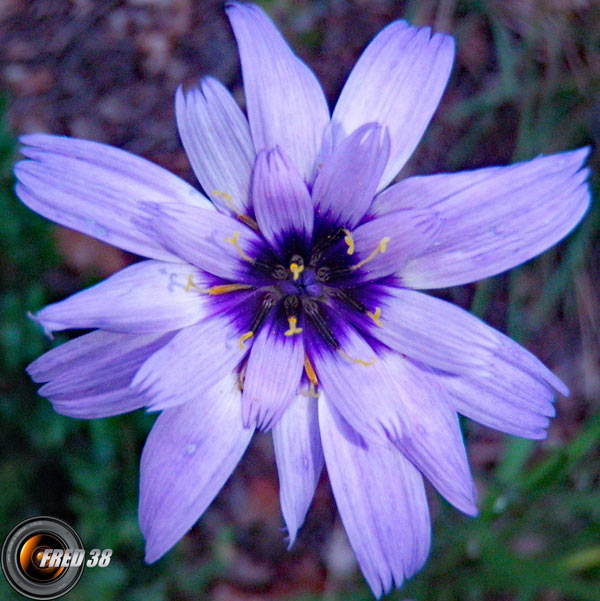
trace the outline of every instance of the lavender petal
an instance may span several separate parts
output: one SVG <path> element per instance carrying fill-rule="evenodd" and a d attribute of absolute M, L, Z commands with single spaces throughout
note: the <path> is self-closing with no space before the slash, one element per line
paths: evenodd
<path fill-rule="evenodd" d="M 38 391 L 41 395 L 47 397 L 57 412 L 68 416 L 88 419 L 115 415 L 141 408 L 145 405 L 145 399 L 139 395 L 133 394 L 128 386 L 136 372 L 148 357 L 168 343 L 173 334 L 130 335 L 97 330 L 66 343 L 44 354 L 26 369 L 35 382 L 48 382 Z"/>
<path fill-rule="evenodd" d="M 21 141 L 25 146 L 20 151 L 32 160 L 20 161 L 15 167 L 17 180 L 16 192 L 23 203 L 46 218 L 128 251 L 154 259 L 179 262 L 179 258 L 166 250 L 155 238 L 140 230 L 135 224 L 138 219 L 149 217 L 144 202 L 158 203 L 173 202 L 215 210 L 211 203 L 187 183 L 160 167 L 122 150 L 90 141 L 39 134 L 22 136 Z"/>
<path fill-rule="evenodd" d="M 334 144 L 338 144 L 349 134 L 365 123 L 376 122 L 388 129 L 391 143 L 389 160 L 378 187 L 382 189 L 395 177 L 412 153 L 422 136 L 438 104 L 449 77 L 454 55 L 454 40 L 450 37 L 439 33 L 432 36 L 429 28 L 416 29 L 403 21 L 397 21 L 387 26 L 372 40 L 353 69 L 342 91 L 332 116 L 334 131 Z"/>
<path fill-rule="evenodd" d="M 187 154 L 196 176 L 206 193 L 219 209 L 228 214 L 234 213 L 250 214 L 249 185 L 255 154 L 247 120 L 239 107 L 226 88 L 215 79 L 208 77 L 203 79 L 199 87 L 184 93 L 181 87 L 176 92 L 176 113 L 178 129 Z"/>
<path fill-rule="evenodd" d="M 494 378 L 479 376 L 436 373 L 436 379 L 447 392 L 449 401 L 456 411 L 486 426 L 517 436 L 533 439 L 544 439 L 547 435 L 546 430 L 555 411 L 553 404 L 554 394 L 550 387 L 531 377 L 506 361 L 497 360 L 494 371 Z"/>
<path fill-rule="evenodd" d="M 371 204 L 389 156 L 389 135 L 379 124 L 368 124 L 360 127 L 338 145 L 319 170 L 315 181 L 312 196 L 315 210 L 319 217 L 327 222 L 353 229 L 364 215 Z"/>
<path fill-rule="evenodd" d="M 403 453 L 448 501 L 456 507 L 469 515 L 477 515 L 477 509 L 475 503 L 476 493 L 471 476 L 462 436 L 456 412 L 446 399 L 447 393 L 429 369 L 424 366 L 420 366 L 398 354 L 390 354 L 383 360 L 397 387 L 398 401 L 409 425 L 409 429 L 403 437 L 393 441 Z"/>
<path fill-rule="evenodd" d="M 376 597 L 388 592 L 393 585 L 400 586 L 405 578 L 412 576 L 425 563 L 430 543 L 430 527 L 428 506 L 422 479 L 416 468 L 396 449 L 389 444 L 366 444 L 324 397 L 319 402 L 319 422 L 325 460 L 337 506 L 347 533 L 364 575 Z"/>
<path fill-rule="evenodd" d="M 207 276 L 196 268 L 187 265 L 155 261 L 144 261 L 125 268 L 102 282 L 59 302 L 47 306 L 36 314 L 35 319 L 49 332 L 73 328 L 98 328 L 119 332 L 139 333 L 162 332 L 179 329 L 198 322 L 206 315 L 207 295 L 199 292 L 198 288 L 205 288 L 209 285 Z"/>
<path fill-rule="evenodd" d="M 286 243 L 292 237 L 305 247 L 309 246 L 312 236 L 314 221 L 313 207 L 309 193 L 300 175 L 288 157 L 278 146 L 269 151 L 262 151 L 258 154 L 252 180 L 252 197 L 256 219 L 262 234 L 280 255 L 284 253 Z"/>
<path fill-rule="evenodd" d="M 270 318 L 261 328 L 252 346 L 246 369 L 242 397 L 242 414 L 245 427 L 252 425 L 261 430 L 269 430 L 279 419 L 293 398 L 297 393 L 303 371 L 304 349 L 302 335 L 284 336 L 280 323 Z"/>
<path fill-rule="evenodd" d="M 400 439 L 409 427 L 396 400 L 396 389 L 388 371 L 369 345 L 353 328 L 330 314 L 327 319 L 338 335 L 340 347 L 336 352 L 323 344 L 316 334 L 309 334 L 305 340 L 309 356 L 314 366 L 319 383 L 319 387 L 348 423 L 362 436 L 371 441 L 380 442 L 389 438 Z"/>
<path fill-rule="evenodd" d="M 458 173 L 409 178 L 385 191 L 374 202 L 371 211 L 376 215 L 382 215 L 399 208 L 431 209 L 441 216 L 442 226 L 433 245 L 425 249 L 421 255 L 412 258 L 402 270 L 401 275 L 404 283 L 411 288 L 438 288 L 468 283 L 500 273 L 533 258 L 565 237 L 579 222 L 589 208 L 591 197 L 587 181 L 589 170 L 581 168 L 589 152 L 589 147 L 575 151 L 542 157 L 506 167 L 496 167 Z"/>
<path fill-rule="evenodd" d="M 562 394 L 569 394 L 565 384 L 547 368 L 533 355 L 517 343 L 464 310 L 445 301 L 415 291 L 387 286 L 373 286 L 369 292 L 372 297 L 369 303 L 380 305 L 382 327 L 376 327 L 366 319 L 360 322 L 368 333 L 394 350 L 433 367 L 450 373 L 480 377 L 497 377 L 500 363 L 506 363 L 517 369 L 526 379 L 536 381 L 545 386 L 554 388 Z"/>
<path fill-rule="evenodd" d="M 139 518 L 140 526 L 146 540 L 146 561 L 151 564 L 169 550 L 194 524 L 213 500 L 231 474 L 244 452 L 254 432 L 243 427 L 240 412 L 240 393 L 236 378 L 230 374 L 211 390 L 199 395 L 197 399 L 182 406 L 164 411 L 157 420 L 146 442 L 141 460 Z"/>
<path fill-rule="evenodd" d="M 188 262 L 214 275 L 236 282 L 247 282 L 256 280 L 255 271 L 252 267 L 252 261 L 266 252 L 266 245 L 263 238 L 252 229 L 243 223 L 219 212 L 172 204 L 153 207 L 154 217 L 147 226 L 165 247 Z"/>
<path fill-rule="evenodd" d="M 316 157 L 322 142 L 323 133 L 329 121 L 329 112 L 323 92 L 315 76 L 305 64 L 293 54 L 286 42 L 270 20 L 261 9 L 253 5 L 229 1 L 226 8 L 239 48 L 248 116 L 254 145 L 257 152 L 279 146 L 289 157 L 306 182 L 313 183 Z"/>
<path fill-rule="evenodd" d="M 281 508 L 289 535 L 289 548 L 294 544 L 297 532 L 303 522 L 314 495 L 324 463 L 323 453 L 320 440 L 316 399 L 298 393 L 272 429 L 274 447 L 279 479 Z"/>
<path fill-rule="evenodd" d="M 412 257 L 420 255 L 428 247 L 435 243 L 437 233 L 441 226 L 440 219 L 434 211 L 408 210 L 394 213 L 383 218 L 375 219 L 359 226 L 352 234 L 354 242 L 353 264 L 366 263 L 356 271 L 357 277 L 364 282 L 403 272 L 403 267 Z"/>
<path fill-rule="evenodd" d="M 243 347 L 239 344 L 240 337 L 247 328 L 242 327 L 226 312 L 194 325 L 183 329 L 165 346 L 159 351 L 153 354 L 141 367 L 132 381 L 133 392 L 145 395 L 149 410 L 161 410 L 192 401 L 205 393 L 235 368 L 242 360 L 252 345 L 252 340 L 248 340 Z"/>

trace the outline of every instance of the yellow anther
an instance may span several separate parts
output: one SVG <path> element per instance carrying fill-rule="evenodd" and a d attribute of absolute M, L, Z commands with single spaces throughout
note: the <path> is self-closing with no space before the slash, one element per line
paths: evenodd
<path fill-rule="evenodd" d="M 236 284 L 217 285 L 210 287 L 207 291 L 209 295 L 219 295 L 240 290 L 244 290 L 252 288 L 253 286 L 246 284 L 241 284 Z"/>
<path fill-rule="evenodd" d="M 354 265 L 349 268 L 352 270 L 356 270 L 368 263 L 372 260 L 380 253 L 384 253 L 391 238 L 386 236 L 379 242 L 377 246 L 369 256 L 365 259 Z"/>
<path fill-rule="evenodd" d="M 346 229 L 343 229 L 345 235 L 344 240 L 348 247 L 347 252 L 348 255 L 353 255 L 355 250 L 354 241 L 352 235 L 350 231 Z"/>
<path fill-rule="evenodd" d="M 193 276 L 192 274 L 188 274 L 187 282 L 185 288 L 185 292 L 190 292 L 191 289 L 194 289 L 198 291 L 204 293 L 209 292 L 205 289 L 203 289 L 196 285 L 193 281 Z"/>
<path fill-rule="evenodd" d="M 204 294 L 215 295 L 219 295 L 240 290 L 245 290 L 253 288 L 253 286 L 246 284 L 230 284 L 213 286 L 207 289 L 200 288 L 198 285 L 193 282 L 193 274 L 188 274 L 187 282 L 185 288 L 185 292 L 189 292 L 193 289 Z"/>
<path fill-rule="evenodd" d="M 211 194 L 212 196 L 216 196 L 222 198 L 233 211 L 236 212 L 236 211 L 235 207 L 233 203 L 233 197 L 229 194 L 223 191 L 214 189 Z"/>
<path fill-rule="evenodd" d="M 292 316 L 288 318 L 289 327 L 290 326 L 288 330 L 284 332 L 284 336 L 289 337 L 302 332 L 302 328 L 297 328 L 297 318 L 293 316 Z"/>
<path fill-rule="evenodd" d="M 304 265 L 299 264 L 295 263 L 291 263 L 290 266 L 290 271 L 292 272 L 294 281 L 298 280 L 300 275 L 304 270 Z"/>
<path fill-rule="evenodd" d="M 248 216 L 238 212 L 235 206 L 233 201 L 233 197 L 229 194 L 225 192 L 218 190 L 213 190 L 211 195 L 223 198 L 226 203 L 229 207 L 236 215 L 238 219 L 256 231 L 260 230 L 255 220 Z"/>
<path fill-rule="evenodd" d="M 319 398 L 319 392 L 315 389 L 318 385 L 318 381 L 313 367 L 307 354 L 305 352 L 304 361 L 304 369 L 309 380 L 309 391 L 306 393 L 301 393 L 305 396 L 309 396 L 315 398 Z"/>
<path fill-rule="evenodd" d="M 238 343 L 241 350 L 245 350 L 244 343 L 244 342 L 253 337 L 254 336 L 254 332 L 253 331 L 249 331 L 241 336 Z"/>
<path fill-rule="evenodd" d="M 237 217 L 239 220 L 253 229 L 258 232 L 259 230 L 258 224 L 255 220 L 248 216 L 240 213 L 239 214 L 238 212 Z"/>
<path fill-rule="evenodd" d="M 374 313 L 369 311 L 365 314 L 373 320 L 378 327 L 383 327 L 382 323 L 381 322 L 381 308 L 377 306 Z"/>
<path fill-rule="evenodd" d="M 350 356 L 340 349 L 338 349 L 338 351 L 342 357 L 343 357 L 347 360 L 360 365 L 367 367 L 371 366 L 376 362 L 376 358 L 374 356 L 371 360 L 367 361 L 357 358 L 350 357 Z"/>
<path fill-rule="evenodd" d="M 241 232 L 235 232 L 232 238 L 225 238 L 225 242 L 232 244 L 236 249 L 242 258 L 250 263 L 254 263 L 254 259 L 248 256 L 240 246 L 238 240 Z"/>

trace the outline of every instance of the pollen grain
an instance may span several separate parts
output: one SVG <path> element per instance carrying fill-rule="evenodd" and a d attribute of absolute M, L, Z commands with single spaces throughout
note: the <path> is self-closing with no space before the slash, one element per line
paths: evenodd
<path fill-rule="evenodd" d="M 284 336 L 289 337 L 293 336 L 293 335 L 301 333 L 303 329 L 297 327 L 297 319 L 295 316 L 292 316 L 288 317 L 289 328 L 288 330 L 284 332 Z"/>
<path fill-rule="evenodd" d="M 350 357 L 350 356 L 340 349 L 338 349 L 339 354 L 345 359 L 351 362 L 367 367 L 372 366 L 376 361 L 375 357 L 368 361 L 362 360 L 364 359 Z"/>
<path fill-rule="evenodd" d="M 381 321 L 381 309 L 380 307 L 376 307 L 375 312 L 366 311 L 366 315 L 372 319 L 375 324 L 379 327 L 383 327 L 383 325 Z"/>
<path fill-rule="evenodd" d="M 225 238 L 225 242 L 232 244 L 236 249 L 240 256 L 245 260 L 253 264 L 255 260 L 246 254 L 239 244 L 239 240 L 240 232 L 235 232 L 231 238 Z"/>
<path fill-rule="evenodd" d="M 309 396 L 314 398 L 318 398 L 320 393 L 317 389 L 318 385 L 318 380 L 315 372 L 311 362 L 307 354 L 305 352 L 304 361 L 304 369 L 307 376 L 310 384 L 309 389 L 307 393 L 301 393 L 305 396 Z"/>
<path fill-rule="evenodd" d="M 208 293 L 208 290 L 200 288 L 198 285 L 193 282 L 193 276 L 192 274 L 188 274 L 187 282 L 184 290 L 185 290 L 186 293 L 193 289 L 198 291 L 202 293 Z"/>
<path fill-rule="evenodd" d="M 355 250 L 354 240 L 350 231 L 344 228 L 343 233 L 345 234 L 344 238 L 344 242 L 346 243 L 348 247 L 347 251 L 346 251 L 348 255 L 353 255 Z"/>
<path fill-rule="evenodd" d="M 245 348 L 244 343 L 255 335 L 253 331 L 249 331 L 242 335 L 238 341 L 239 347 L 241 350 L 245 350 Z"/>
<path fill-rule="evenodd" d="M 258 225 L 255 220 L 248 216 L 238 212 L 233 202 L 233 197 L 229 194 L 220 190 L 212 190 L 212 196 L 222 197 L 230 209 L 234 212 L 239 220 L 247 225 L 256 231 L 259 231 Z"/>
<path fill-rule="evenodd" d="M 375 249 L 371 253 L 367 258 L 352 266 L 349 268 L 353 271 L 358 269 L 362 267 L 374 259 L 377 255 L 386 251 L 388 244 L 391 238 L 387 236 L 380 241 Z"/>
<path fill-rule="evenodd" d="M 234 283 L 236 284 L 230 284 L 211 286 L 207 291 L 209 295 L 219 295 L 228 293 L 240 290 L 245 290 L 253 288 L 253 286 L 246 284 Z"/>
<path fill-rule="evenodd" d="M 290 271 L 292 272 L 293 276 L 293 280 L 296 281 L 299 279 L 300 275 L 304 270 L 304 265 L 293 262 L 293 263 L 290 264 Z"/>

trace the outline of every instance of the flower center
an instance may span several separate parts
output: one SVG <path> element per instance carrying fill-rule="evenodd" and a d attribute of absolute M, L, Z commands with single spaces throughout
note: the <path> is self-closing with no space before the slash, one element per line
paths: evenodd
<path fill-rule="evenodd" d="M 234 246 L 241 259 L 250 264 L 253 274 L 263 283 L 221 283 L 204 290 L 198 287 L 189 276 L 186 291 L 194 289 L 213 296 L 242 291 L 254 291 L 259 304 L 252 314 L 249 330 L 241 335 L 238 342 L 240 348 L 245 349 L 245 343 L 256 335 L 268 318 L 274 319 L 275 326 L 286 337 L 290 338 L 303 332 L 306 324 L 310 324 L 313 330 L 330 349 L 338 353 L 347 360 L 366 366 L 371 365 L 375 359 L 369 361 L 348 356 L 343 350 L 332 324 L 334 315 L 340 312 L 343 308 L 355 311 L 371 320 L 379 327 L 383 327 L 380 306 L 371 311 L 360 299 L 361 292 L 367 284 L 357 276 L 359 271 L 381 253 L 385 253 L 390 237 L 383 237 L 367 257 L 359 261 L 355 256 L 355 242 L 351 231 L 345 228 L 322 229 L 320 234 L 315 235 L 311 249 L 288 248 L 286 254 L 289 260 L 283 263 L 270 253 L 255 257 L 247 254 L 240 244 L 240 231 L 234 232 L 232 236 L 224 238 L 226 242 Z M 318 382 L 309 357 L 305 352 L 304 370 L 310 386 L 307 395 L 318 396 L 316 389 Z M 256 223 L 249 217 L 242 218 L 238 215 L 241 221 L 261 233 Z M 240 372 L 240 387 L 243 388 L 244 370 L 243 366 Z M 242 303 L 240 307 L 243 312 L 247 303 Z"/>
<path fill-rule="evenodd" d="M 231 283 L 213 286 L 203 292 L 213 295 L 252 289 L 259 293 L 259 306 L 255 311 L 248 331 L 241 335 L 238 346 L 243 349 L 246 341 L 253 338 L 274 310 L 275 320 L 281 321 L 281 330 L 284 336 L 291 337 L 303 332 L 303 320 L 309 321 L 318 335 L 331 349 L 345 355 L 341 350 L 339 341 L 329 323 L 332 313 L 340 310 L 340 304 L 369 318 L 379 327 L 383 327 L 381 321 L 381 309 L 377 306 L 372 312 L 360 299 L 360 290 L 365 285 L 355 278 L 356 272 L 369 263 L 378 255 L 385 252 L 391 238 L 385 236 L 365 259 L 355 261 L 355 242 L 352 234 L 346 227 L 324 229 L 314 238 L 309 261 L 305 261 L 304 256 L 293 248 L 286 253 L 289 258 L 287 267 L 275 259 L 274 255 L 253 258 L 244 251 L 239 242 L 240 232 L 236 232 L 224 240 L 234 246 L 241 258 L 252 266 L 252 270 L 262 279 L 266 277 L 268 282 L 259 285 Z M 187 286 L 196 287 L 190 281 Z M 256 225 L 254 230 L 261 233 Z M 345 246 L 338 244 L 343 240 Z"/>
<path fill-rule="evenodd" d="M 319 298 L 324 295 L 323 285 L 318 280 L 314 269 L 310 267 L 302 269 L 300 273 L 297 271 L 290 271 L 289 277 L 277 284 L 280 291 L 285 295 L 297 295 L 302 297 L 306 296 L 310 297 Z"/>

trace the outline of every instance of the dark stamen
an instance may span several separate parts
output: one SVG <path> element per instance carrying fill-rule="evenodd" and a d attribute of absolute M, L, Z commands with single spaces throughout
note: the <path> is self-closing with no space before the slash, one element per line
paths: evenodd
<path fill-rule="evenodd" d="M 339 241 L 345 234 L 345 228 L 340 227 L 330 232 L 327 236 L 314 246 L 309 266 L 314 268 L 323 255 L 324 251 L 326 250 Z"/>
<path fill-rule="evenodd" d="M 288 271 L 284 266 L 280 265 L 275 265 L 277 266 L 272 267 L 270 273 L 273 278 L 277 280 L 283 280 L 287 278 L 289 273 Z"/>
<path fill-rule="evenodd" d="M 351 274 L 353 270 L 350 268 L 346 267 L 334 269 L 327 267 L 320 267 L 316 272 L 316 279 L 321 282 L 326 282 L 339 277 L 344 276 Z"/>
<path fill-rule="evenodd" d="M 351 296 L 346 292 L 342 289 L 334 288 L 328 288 L 327 291 L 329 295 L 336 297 L 350 307 L 358 311 L 363 314 L 367 314 L 368 310 L 361 302 Z"/>
<path fill-rule="evenodd" d="M 256 315 L 255 316 L 250 328 L 250 331 L 256 334 L 264 322 L 270 311 L 277 301 L 277 298 L 273 294 L 269 293 L 264 297 L 261 305 Z"/>
<path fill-rule="evenodd" d="M 290 264 L 295 264 L 299 266 L 304 266 L 304 260 L 302 256 L 298 254 L 294 254 L 291 258 L 290 260 Z"/>
<path fill-rule="evenodd" d="M 253 260 L 253 266 L 259 271 L 265 274 L 271 275 L 273 276 L 274 269 L 272 264 L 268 262 L 257 259 Z"/>
<path fill-rule="evenodd" d="M 339 349 L 340 345 L 336 338 L 328 326 L 324 318 L 319 311 L 317 303 L 309 299 L 303 300 L 303 307 L 306 314 L 324 340 L 330 345 L 333 350 Z"/>
<path fill-rule="evenodd" d="M 296 294 L 291 296 L 287 296 L 284 300 L 284 307 L 285 313 L 287 318 L 292 317 L 297 317 L 300 304 L 300 299 Z"/>
<path fill-rule="evenodd" d="M 330 279 L 331 271 L 329 268 L 325 267 L 320 267 L 316 272 L 315 276 L 317 280 L 318 281 L 322 282 L 326 282 Z"/>

